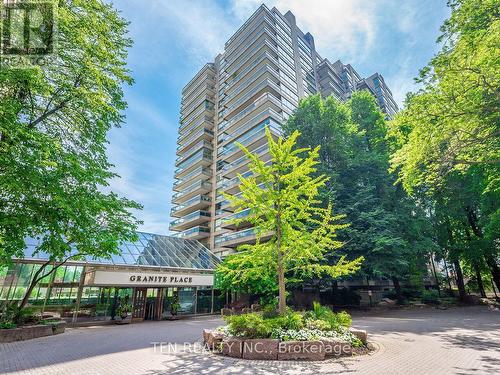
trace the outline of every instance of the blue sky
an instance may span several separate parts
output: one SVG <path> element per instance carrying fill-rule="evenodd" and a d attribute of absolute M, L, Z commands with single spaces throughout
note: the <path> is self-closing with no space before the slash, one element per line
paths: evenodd
<path fill-rule="evenodd" d="M 111 190 L 143 204 L 144 209 L 136 215 L 144 222 L 140 230 L 167 235 L 168 229 L 181 89 L 200 68 L 223 50 L 224 43 L 263 1 L 249 0 L 115 0 L 114 4 L 131 23 L 129 29 L 134 45 L 129 54 L 128 62 L 136 83 L 124 90 L 129 107 L 126 112 L 126 121 L 122 128 L 112 130 L 109 136 L 108 154 L 121 178 L 111 181 Z M 333 61 L 340 59 L 345 63 L 351 63 L 363 77 L 376 72 L 382 74 L 400 106 L 407 91 L 416 90 L 412 80 L 438 49 L 435 43 L 441 23 L 450 15 L 445 0 L 272 0 L 264 3 L 269 7 L 276 6 L 283 14 L 290 9 L 295 14 L 298 24 L 304 32 L 309 31 L 315 38 L 316 47 L 321 55 Z"/>

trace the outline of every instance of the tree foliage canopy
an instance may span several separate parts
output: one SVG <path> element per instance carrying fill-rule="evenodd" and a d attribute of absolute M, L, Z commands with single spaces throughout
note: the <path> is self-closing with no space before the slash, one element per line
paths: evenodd
<path fill-rule="evenodd" d="M 423 211 L 405 193 L 400 186 L 394 185 L 394 178 L 388 173 L 389 161 L 388 145 L 385 139 L 387 129 L 383 114 L 379 110 L 373 97 L 368 92 L 356 92 L 348 102 L 342 103 L 332 97 L 324 99 L 319 96 L 311 96 L 301 102 L 298 109 L 285 125 L 286 134 L 290 134 L 297 130 L 303 133 L 298 146 L 303 147 L 321 145 L 319 170 L 330 178 L 320 192 L 323 199 L 323 207 L 327 208 L 327 200 L 335 201 L 335 210 L 345 215 L 346 219 L 351 225 L 338 231 L 339 237 L 345 244 L 341 251 L 366 258 L 362 270 L 366 275 L 390 277 L 407 278 L 411 269 L 422 263 L 421 259 L 426 259 L 424 255 L 433 248 L 432 237 Z"/>
<path fill-rule="evenodd" d="M 299 280 L 305 277 L 328 275 L 335 278 L 355 272 L 362 261 L 361 257 L 348 261 L 346 256 L 342 256 L 333 264 L 326 263 L 326 258 L 343 245 L 336 239 L 336 232 L 348 225 L 337 223 L 342 216 L 332 214 L 331 206 L 321 208 L 318 199 L 319 189 L 326 183 L 326 178 L 321 175 L 313 177 L 318 163 L 319 146 L 313 149 L 295 147 L 300 132 L 293 132 L 287 139 L 279 138 L 275 141 L 267 128 L 266 133 L 271 157 L 269 162 L 264 161 L 240 145 L 250 162 L 250 169 L 254 174 L 247 178 L 240 177 L 240 195 L 226 195 L 238 213 L 247 212 L 242 217 L 232 220 L 235 225 L 249 223 L 253 227 L 257 238 L 256 244 L 240 245 L 237 253 L 229 256 L 218 269 L 222 285 L 232 286 L 243 285 L 250 287 L 255 280 L 260 290 L 251 289 L 255 292 L 270 291 L 274 290 L 271 280 L 278 281 L 278 287 L 283 280 L 280 296 L 283 297 L 285 278 Z"/>
<path fill-rule="evenodd" d="M 481 271 L 488 268 L 498 288 L 500 288 L 500 270 L 498 265 L 499 245 L 499 176 L 500 154 L 499 144 L 500 102 L 500 7 L 498 0 L 454 0 L 449 2 L 453 13 L 441 28 L 442 34 L 438 40 L 441 44 L 441 50 L 421 71 L 418 80 L 423 86 L 417 93 L 408 95 L 404 108 L 391 123 L 388 136 L 391 146 L 391 167 L 408 193 L 427 203 L 439 244 L 458 270 L 464 264 L 473 268 L 478 284 L 482 284 Z M 462 285 L 461 296 L 466 294 Z"/>
<path fill-rule="evenodd" d="M 137 222 L 129 210 L 140 206 L 107 190 L 108 181 L 115 176 L 106 155 L 107 133 L 113 127 L 120 126 L 123 119 L 122 111 L 126 106 L 123 96 L 122 85 L 133 83 L 125 61 L 131 41 L 127 36 L 127 23 L 111 5 L 97 0 L 62 0 L 57 2 L 57 53 L 49 64 L 27 68 L 0 70 L 0 239 L 0 262 L 7 265 L 13 257 L 23 257 L 24 241 L 27 236 L 41 238 L 41 244 L 36 251 L 46 252 L 50 257 L 49 263 L 59 264 L 71 256 L 83 256 L 106 257 L 118 251 L 118 242 L 133 238 Z M 37 276 L 43 277 L 44 267 Z"/>

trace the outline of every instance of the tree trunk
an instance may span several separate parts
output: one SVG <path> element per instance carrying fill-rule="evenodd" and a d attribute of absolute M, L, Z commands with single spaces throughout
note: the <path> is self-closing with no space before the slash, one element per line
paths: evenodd
<path fill-rule="evenodd" d="M 488 265 L 494 281 L 497 288 L 500 290 L 500 269 L 493 255 L 489 254 L 484 256 Z M 483 238 L 483 233 L 481 229 L 478 224 L 477 216 L 472 208 L 468 206 L 465 209 L 467 216 L 468 222 L 471 227 L 474 234 L 479 238 Z"/>
<path fill-rule="evenodd" d="M 495 283 L 497 290 L 500 290 L 500 269 L 495 259 L 492 255 L 487 255 L 486 257 L 485 255 L 486 261 L 490 269 L 494 283 Z"/>
<path fill-rule="evenodd" d="M 483 283 L 481 275 L 480 268 L 477 264 L 474 264 L 474 268 L 479 291 L 482 298 L 486 298 L 486 294 L 485 292 Z"/>
<path fill-rule="evenodd" d="M 395 289 L 398 301 L 402 301 L 403 299 L 401 287 L 400 283 L 398 278 L 394 276 L 391 277 Z"/>
<path fill-rule="evenodd" d="M 451 283 L 450 277 L 449 274 L 448 265 L 446 259 L 446 257 L 443 257 L 443 261 L 444 261 L 446 275 L 447 281 L 449 288 L 450 296 L 454 295 L 452 293 L 453 289 Z"/>
<path fill-rule="evenodd" d="M 281 218 L 279 214 L 277 216 L 277 231 L 276 229 L 277 242 L 278 270 L 277 268 L 278 278 L 279 302 L 278 310 L 280 315 L 285 314 L 286 310 L 286 293 L 284 271 L 283 258 L 283 254 L 281 246 L 281 239 L 282 235 L 281 226 Z"/>
<path fill-rule="evenodd" d="M 463 278 L 463 275 L 460 264 L 458 260 L 454 260 L 453 262 L 455 269 L 457 286 L 459 291 L 459 297 L 461 301 L 465 301 L 466 299 L 466 293 L 465 286 Z"/>
<path fill-rule="evenodd" d="M 439 284 L 439 280 L 437 274 L 435 265 L 433 256 L 431 253 L 430 259 L 432 267 L 435 280 L 436 287 L 438 292 L 438 296 L 441 297 L 441 289 Z"/>
<path fill-rule="evenodd" d="M 33 290 L 38 283 L 42 278 L 48 276 L 44 274 L 41 278 L 40 276 L 49 264 L 49 260 L 43 264 L 41 266 L 35 273 L 32 278 L 23 298 L 17 308 L 16 315 L 15 313 L 14 320 L 18 324 L 22 314 L 22 311 L 27 304 L 30 296 Z M 49 275 L 52 271 L 48 273 Z"/>

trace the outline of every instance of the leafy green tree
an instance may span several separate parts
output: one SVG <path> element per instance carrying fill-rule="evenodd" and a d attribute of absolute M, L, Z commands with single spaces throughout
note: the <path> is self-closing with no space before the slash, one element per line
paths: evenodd
<path fill-rule="evenodd" d="M 442 35 L 438 40 L 442 45 L 441 51 L 421 70 L 419 80 L 423 86 L 417 93 L 408 95 L 404 110 L 398 114 L 391 124 L 388 137 L 392 146 L 391 167 L 397 174 L 406 191 L 413 196 L 427 196 L 435 202 L 431 205 L 437 209 L 444 204 L 449 247 L 455 249 L 450 254 L 458 274 L 461 260 L 472 264 L 480 286 L 481 266 L 489 268 L 496 285 L 500 289 L 500 278 L 498 238 L 499 232 L 498 184 L 500 154 L 498 141 L 500 117 L 500 66 L 498 41 L 500 37 L 499 4 L 497 0 L 453 0 L 448 2 L 452 10 L 451 18 L 442 25 Z"/>
<path fill-rule="evenodd" d="M 418 80 L 423 84 L 423 88 L 415 94 L 409 95 L 403 111 L 397 115 L 391 130 L 400 146 L 394 153 L 392 157 L 393 168 L 398 169 L 400 179 L 407 190 L 411 190 L 427 182 L 434 188 L 438 187 L 448 173 L 452 171 L 464 172 L 474 165 L 491 166 L 494 177 L 491 182 L 491 188 L 498 182 L 498 174 L 499 153 L 498 142 L 500 115 L 500 62 L 498 58 L 500 33 L 499 5 L 497 0 L 450 0 L 452 15 L 441 28 L 442 34 L 438 40 L 442 45 L 442 49 L 421 72 Z"/>
<path fill-rule="evenodd" d="M 37 237 L 42 241 L 35 252 L 46 252 L 50 259 L 38 269 L 20 304 L 21 308 L 25 305 L 36 283 L 70 259 L 80 259 L 84 257 L 107 257 L 117 252 L 120 241 L 134 238 L 137 222 L 129 210 L 141 206 L 113 193 L 106 193 L 108 181 L 115 176 L 106 157 L 106 135 L 111 128 L 120 125 L 123 120 L 122 110 L 126 107 L 121 85 L 133 83 L 125 61 L 131 41 L 127 36 L 127 23 L 111 5 L 97 0 L 63 0 L 57 2 L 57 54 L 51 62 L 45 65 L 22 69 L 0 69 L 0 239 L 0 264 L 9 264 L 13 257 L 23 257 L 26 236 Z"/>
<path fill-rule="evenodd" d="M 337 223 L 343 216 L 333 216 L 331 206 L 324 208 L 319 207 L 317 198 L 320 188 L 327 182 L 324 176 L 311 177 L 316 171 L 319 148 L 294 148 L 300 133 L 295 131 L 287 139 L 279 138 L 276 142 L 267 128 L 266 132 L 271 158 L 270 163 L 261 160 L 241 145 L 240 146 L 250 161 L 250 169 L 253 173 L 253 177 L 246 178 L 240 177 L 240 186 L 241 196 L 226 195 L 238 213 L 248 209 L 248 216 L 232 220 L 237 225 L 245 222 L 252 224 L 256 235 L 257 243 L 239 246 L 237 253 L 228 257 L 218 270 L 233 285 L 262 277 L 268 280 L 273 276 L 278 285 L 279 305 L 279 312 L 284 314 L 286 307 L 286 293 L 287 275 L 295 280 L 313 276 L 327 275 L 337 277 L 354 273 L 359 267 L 362 261 L 362 256 L 350 261 L 343 255 L 332 265 L 325 263 L 326 257 L 343 245 L 336 239 L 336 231 L 347 225 Z M 265 236 L 270 236 L 266 241 L 260 240 Z"/>
<path fill-rule="evenodd" d="M 339 230 L 339 237 L 345 244 L 342 250 L 366 258 L 361 271 L 367 276 L 381 276 L 391 278 L 399 294 L 401 292 L 400 279 L 408 279 L 412 269 L 417 265 L 425 268 L 425 264 L 419 264 L 419 259 L 428 259 L 425 255 L 434 247 L 425 214 L 407 195 L 400 185 L 394 185 L 394 178 L 388 173 L 389 155 L 386 139 L 386 125 L 383 114 L 379 110 L 373 97 L 368 92 L 356 92 L 348 103 L 342 103 L 332 97 L 311 96 L 301 102 L 298 109 L 284 126 L 286 135 L 298 130 L 303 134 L 298 141 L 299 147 L 321 146 L 319 155 L 320 159 L 318 170 L 330 178 L 321 191 L 324 209 L 329 199 L 334 200 L 336 211 L 345 215 L 350 225 Z"/>

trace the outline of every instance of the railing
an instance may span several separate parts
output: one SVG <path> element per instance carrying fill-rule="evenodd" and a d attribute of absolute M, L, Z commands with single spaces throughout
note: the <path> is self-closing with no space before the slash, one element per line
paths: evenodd
<path fill-rule="evenodd" d="M 206 196 L 201 195 L 203 196 L 197 196 L 188 200 L 181 205 L 174 206 L 171 210 L 171 214 L 189 207 L 195 204 L 205 202 L 205 203 L 209 203 L 211 202 L 211 198 Z"/>
<path fill-rule="evenodd" d="M 205 174 L 208 178 L 211 174 L 211 170 L 212 169 L 201 166 L 202 167 L 197 168 L 188 174 L 186 175 L 181 179 L 176 180 L 173 185 L 174 187 L 175 188 L 183 184 L 188 181 L 193 177 L 198 175 L 199 174 Z"/>
<path fill-rule="evenodd" d="M 237 239 L 246 237 L 253 236 L 257 233 L 256 232 L 254 228 L 250 228 L 241 231 L 235 232 L 228 234 L 222 234 L 220 240 L 221 243 L 231 241 Z"/>
<path fill-rule="evenodd" d="M 222 219 L 222 224 L 224 224 L 230 222 L 231 220 L 235 220 L 240 219 L 246 217 L 250 215 L 251 209 L 246 209 L 244 210 L 233 214 L 226 217 Z"/>
<path fill-rule="evenodd" d="M 180 143 L 178 147 L 177 146 L 177 151 L 178 151 L 186 147 L 194 140 L 205 134 L 213 137 L 213 131 L 208 129 L 204 128 L 197 132 L 198 133 L 193 134 L 189 137 L 179 141 L 178 143 Z"/>
<path fill-rule="evenodd" d="M 192 155 L 186 160 L 179 164 L 177 170 L 176 168 L 175 173 L 179 173 L 187 168 L 192 165 L 204 159 L 206 159 L 211 160 L 212 156 L 212 152 L 205 149 L 202 149 Z"/>
<path fill-rule="evenodd" d="M 265 133 L 265 128 L 269 123 L 268 119 L 251 130 L 235 140 L 229 144 L 223 147 L 221 151 L 218 155 L 220 157 L 228 154 L 239 149 L 238 145 L 236 143 L 246 146 L 252 141 L 256 139 L 262 138 Z"/>
<path fill-rule="evenodd" d="M 198 181 L 180 192 L 174 193 L 171 200 L 175 200 L 196 190 L 202 188 L 208 189 L 210 190 L 212 185 L 210 182 L 202 181 Z"/>
<path fill-rule="evenodd" d="M 200 210 L 189 214 L 181 218 L 175 220 L 170 223 L 170 227 L 173 227 L 179 224 L 181 224 L 202 217 L 209 217 L 211 216 L 209 212 L 207 211 Z"/>
<path fill-rule="evenodd" d="M 175 161 L 175 165 L 179 165 L 182 161 L 186 160 L 201 149 L 212 151 L 213 149 L 211 142 L 209 142 L 205 140 L 201 140 L 189 148 L 184 154 L 177 157 Z"/>
<path fill-rule="evenodd" d="M 197 227 L 191 228 L 181 232 L 175 233 L 171 236 L 180 238 L 184 237 L 187 237 L 201 233 L 210 233 L 210 229 L 207 227 L 203 227 L 199 226 Z"/>
<path fill-rule="evenodd" d="M 268 100 L 272 102 L 279 107 L 281 106 L 280 100 L 270 93 L 265 93 L 260 95 L 257 99 L 243 110 L 234 116 L 229 120 L 223 121 L 219 127 L 219 131 L 221 132 L 225 129 L 244 117 L 253 110 L 260 105 Z"/>

